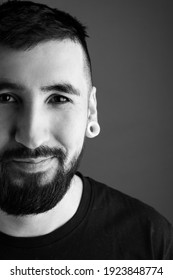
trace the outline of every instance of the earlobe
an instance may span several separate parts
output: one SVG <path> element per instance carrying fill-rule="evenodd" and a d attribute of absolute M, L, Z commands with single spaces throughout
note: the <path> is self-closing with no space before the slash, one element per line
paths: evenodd
<path fill-rule="evenodd" d="M 100 127 L 97 121 L 90 121 L 87 126 L 86 135 L 88 138 L 93 138 L 97 136 L 100 132 Z"/>
<path fill-rule="evenodd" d="M 96 93 L 96 89 L 97 88 L 93 87 L 89 98 L 88 115 L 88 122 L 86 132 L 86 136 L 90 138 L 93 138 L 97 136 L 100 132 L 100 127 L 98 123 L 97 114 L 97 106 Z"/>

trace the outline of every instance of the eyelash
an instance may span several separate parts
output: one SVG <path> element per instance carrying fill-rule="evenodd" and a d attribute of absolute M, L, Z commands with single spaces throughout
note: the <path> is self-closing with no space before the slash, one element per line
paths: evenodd
<path fill-rule="evenodd" d="M 8 99 L 13 98 L 14 100 L 14 97 L 9 94 L 0 94 L 0 98 L 0 103 L 14 103 L 17 101 L 7 102 L 10 100 L 3 101 L 5 100 L 1 100 L 2 99 L 5 97 L 7 98 L 8 97 L 10 98 Z"/>
<path fill-rule="evenodd" d="M 53 95 L 48 98 L 48 100 L 50 100 L 54 98 L 58 99 L 59 101 L 51 102 L 50 101 L 47 103 L 58 104 L 64 104 L 70 102 L 72 102 L 72 100 L 68 98 L 67 97 L 62 95 L 56 94 L 57 95 Z M 15 103 L 18 101 L 16 100 L 15 100 L 16 98 L 9 94 L 7 94 L 3 93 L 5 94 L 0 94 L 0 99 L 0 103 L 8 104 L 9 103 Z M 8 96 L 8 100 L 5 101 L 1 100 L 1 98 L 4 98 L 5 97 L 7 98 Z M 10 98 L 14 99 L 14 100 L 14 101 L 9 101 Z M 62 100 L 60 101 L 60 99 L 63 99 L 63 102 Z"/>
<path fill-rule="evenodd" d="M 51 95 L 53 96 L 49 97 L 49 100 L 54 98 L 58 98 L 59 100 L 62 99 L 63 99 L 63 101 L 53 102 L 48 102 L 50 103 L 54 103 L 55 104 L 59 103 L 60 104 L 64 104 L 70 102 L 72 102 L 71 99 L 70 99 L 65 96 L 56 94 L 57 95 Z M 65 102 L 64 100 L 65 98 Z"/>

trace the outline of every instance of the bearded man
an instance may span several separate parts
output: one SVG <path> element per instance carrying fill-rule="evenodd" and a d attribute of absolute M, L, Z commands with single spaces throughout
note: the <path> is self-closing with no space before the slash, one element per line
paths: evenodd
<path fill-rule="evenodd" d="M 96 89 L 93 85 L 92 78 L 91 63 L 86 41 L 87 34 L 86 29 L 77 19 L 62 11 L 29 1 L 12 1 L 3 3 L 0 7 L 0 259 L 7 259 L 173 259 L 172 228 L 168 221 L 147 205 L 116 190 L 84 176 L 77 171 L 82 155 L 86 137 L 92 138 L 98 135 L 100 131 L 97 116 L 97 110 Z"/>

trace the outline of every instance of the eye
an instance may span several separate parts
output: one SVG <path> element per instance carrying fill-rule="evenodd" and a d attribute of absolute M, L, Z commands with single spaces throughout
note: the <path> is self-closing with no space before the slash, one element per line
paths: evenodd
<path fill-rule="evenodd" d="M 54 95 L 50 98 L 49 99 L 49 103 L 53 103 L 58 104 L 56 103 L 60 104 L 70 102 L 70 99 L 64 96 L 60 95 Z"/>
<path fill-rule="evenodd" d="M 16 102 L 15 98 L 9 94 L 0 94 L 0 103 L 12 103 Z"/>

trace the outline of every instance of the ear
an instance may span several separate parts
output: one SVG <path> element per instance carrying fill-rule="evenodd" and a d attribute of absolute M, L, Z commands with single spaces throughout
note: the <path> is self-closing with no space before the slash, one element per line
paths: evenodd
<path fill-rule="evenodd" d="M 92 87 L 92 90 L 89 97 L 88 106 L 88 121 L 86 131 L 86 136 L 90 138 L 93 138 L 97 136 L 100 132 L 100 127 L 98 123 L 97 108 L 96 90 L 96 88 L 94 87 Z"/>

